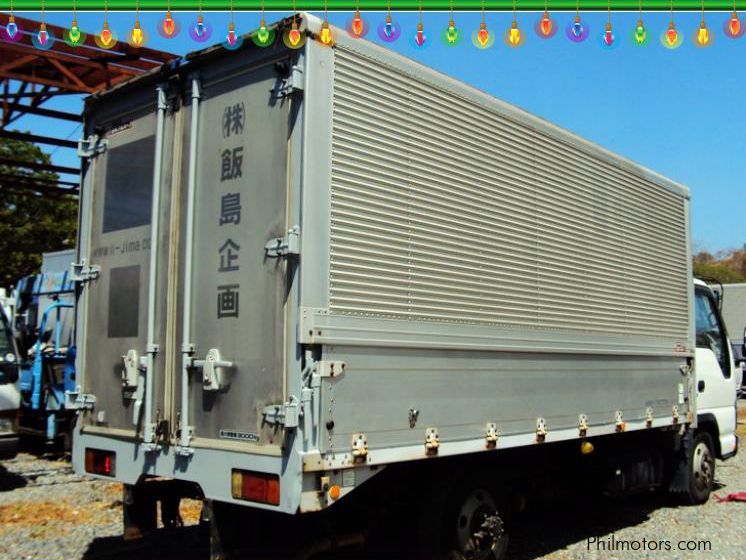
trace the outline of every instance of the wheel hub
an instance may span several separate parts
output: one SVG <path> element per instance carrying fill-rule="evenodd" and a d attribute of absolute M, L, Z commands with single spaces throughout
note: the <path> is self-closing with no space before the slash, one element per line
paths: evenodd
<path fill-rule="evenodd" d="M 703 443 L 699 443 L 694 450 L 693 465 L 693 474 L 698 485 L 702 487 L 709 487 L 712 481 L 713 473 L 713 460 L 707 445 Z"/>
<path fill-rule="evenodd" d="M 488 491 L 478 489 L 471 492 L 463 502 L 458 515 L 456 532 L 459 551 L 466 560 L 484 560 L 490 558 L 493 551 L 503 532 L 502 523 L 497 513 L 496 505 Z"/>

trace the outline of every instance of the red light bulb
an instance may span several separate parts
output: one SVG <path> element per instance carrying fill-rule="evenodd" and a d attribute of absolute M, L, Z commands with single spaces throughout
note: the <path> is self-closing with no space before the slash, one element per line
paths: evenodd
<path fill-rule="evenodd" d="M 171 14 L 170 10 L 168 10 L 166 15 L 163 21 L 163 33 L 168 37 L 172 36 L 175 32 L 176 27 L 175 22 Z"/>
<path fill-rule="evenodd" d="M 415 42 L 417 46 L 421 47 L 425 44 L 426 40 L 426 38 L 424 32 L 424 27 L 422 23 L 418 23 L 416 36 L 415 37 Z"/>
<path fill-rule="evenodd" d="M 236 41 L 235 27 L 233 23 L 232 22 L 229 24 L 229 28 L 227 38 L 226 38 L 229 45 L 231 46 L 235 45 Z"/>
<path fill-rule="evenodd" d="M 740 36 L 741 28 L 741 23 L 739 18 L 736 12 L 734 11 L 728 25 L 730 33 L 734 37 Z"/>
<path fill-rule="evenodd" d="M 606 26 L 603 38 L 604 43 L 606 46 L 610 46 L 614 43 L 615 39 L 614 35 L 613 35 L 611 23 L 607 23 Z"/>
<path fill-rule="evenodd" d="M 45 46 L 47 44 L 49 37 L 46 27 L 46 23 L 41 23 L 37 36 L 38 41 L 40 45 Z"/>
<path fill-rule="evenodd" d="M 364 23 L 360 15 L 360 11 L 356 11 L 352 21 L 351 27 L 354 35 L 359 36 L 363 35 L 364 29 Z"/>
<path fill-rule="evenodd" d="M 545 11 L 540 24 L 540 29 L 542 34 L 547 38 L 551 33 L 553 26 L 552 22 L 547 11 Z"/>

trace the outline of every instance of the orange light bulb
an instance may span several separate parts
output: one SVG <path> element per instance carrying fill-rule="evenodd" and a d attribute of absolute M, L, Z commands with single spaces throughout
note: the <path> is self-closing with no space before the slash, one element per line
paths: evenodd
<path fill-rule="evenodd" d="M 486 23 L 481 23 L 480 28 L 477 34 L 477 38 L 482 47 L 485 47 L 489 41 L 489 32 L 486 27 Z"/>
<path fill-rule="evenodd" d="M 237 39 L 236 38 L 235 27 L 234 23 L 230 22 L 229 27 L 227 38 L 226 38 L 229 45 L 231 46 L 235 45 Z"/>
<path fill-rule="evenodd" d="M 364 23 L 360 15 L 360 11 L 356 11 L 352 21 L 351 27 L 354 35 L 359 36 L 363 35 L 364 29 Z"/>
<path fill-rule="evenodd" d="M 166 15 L 163 21 L 163 33 L 168 37 L 172 36 L 175 32 L 176 28 L 175 21 L 172 16 L 170 10 L 168 10 Z"/>
<path fill-rule="evenodd" d="M 112 40 L 112 33 L 109 27 L 108 22 L 104 22 L 104 24 L 99 36 L 101 41 L 104 46 L 108 46 Z"/>
<path fill-rule="evenodd" d="M 291 29 L 288 34 L 288 38 L 292 46 L 297 46 L 301 39 L 301 34 L 295 22 L 293 22 Z"/>
<path fill-rule="evenodd" d="M 675 46 L 678 41 L 678 33 L 673 22 L 671 22 L 668 29 L 666 33 L 666 39 L 668 43 L 671 47 Z"/>
<path fill-rule="evenodd" d="M 551 20 L 547 11 L 545 11 L 540 24 L 540 29 L 542 34 L 546 37 L 550 35 L 553 27 L 552 20 Z"/>

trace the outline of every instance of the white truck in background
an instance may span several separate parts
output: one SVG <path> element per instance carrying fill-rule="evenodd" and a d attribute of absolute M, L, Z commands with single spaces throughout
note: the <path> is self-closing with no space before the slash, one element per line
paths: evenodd
<path fill-rule="evenodd" d="M 742 378 L 739 385 L 742 391 L 746 388 L 746 283 L 736 283 L 732 284 L 723 284 L 718 288 L 722 291 L 721 302 L 721 310 L 730 341 L 735 360 L 741 371 Z"/>
<path fill-rule="evenodd" d="M 0 460 L 16 457 L 19 441 L 18 427 L 20 402 L 19 381 L 19 358 L 12 332 L 11 323 L 4 306 L 0 306 Z"/>
<path fill-rule="evenodd" d="M 177 526 L 179 497 L 203 498 L 215 559 L 234 544 L 274 544 L 273 557 L 293 557 L 283 550 L 307 536 L 326 539 L 311 551 L 358 541 L 401 505 L 409 516 L 400 524 L 421 537 L 418 553 L 429 560 L 504 559 L 511 513 L 548 494 L 587 488 L 616 495 L 662 488 L 691 504 L 704 503 L 712 490 L 716 459 L 735 455 L 735 380 L 732 357 L 713 292 L 692 277 L 688 188 L 544 121 L 373 43 L 350 38 L 340 29 L 333 49 L 318 43 L 322 21 L 304 13 L 270 27 L 279 37 L 298 23 L 303 39 L 296 50 L 279 43 L 262 50 L 247 35 L 236 53 L 212 47 L 86 100 L 79 239 L 76 265 L 76 390 L 66 393 L 69 406 L 78 410 L 72 459 L 77 472 L 124 483 L 125 534 L 135 536 L 155 528 L 158 500 L 165 526 Z"/>

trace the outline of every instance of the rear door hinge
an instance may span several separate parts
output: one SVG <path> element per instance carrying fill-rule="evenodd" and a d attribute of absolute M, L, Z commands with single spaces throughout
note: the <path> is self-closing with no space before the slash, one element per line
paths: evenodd
<path fill-rule="evenodd" d="M 91 158 L 105 152 L 108 146 L 108 140 L 102 139 L 97 135 L 93 134 L 86 139 L 80 139 L 78 142 L 78 156 L 82 158 Z"/>
<path fill-rule="evenodd" d="M 93 410 L 97 400 L 95 396 L 96 395 L 80 393 L 79 389 L 72 391 L 65 391 L 65 408 L 69 410 Z"/>
<path fill-rule="evenodd" d="M 73 263 L 71 266 L 71 281 L 78 283 L 84 283 L 92 281 L 98 278 L 101 272 L 101 265 L 89 265 L 84 260 L 80 263 Z"/>
<path fill-rule="evenodd" d="M 288 429 L 295 428 L 299 426 L 299 419 L 302 413 L 300 401 L 295 396 L 291 395 L 287 403 L 267 406 L 262 410 L 263 418 L 265 423 L 273 425 L 281 425 Z"/>
<path fill-rule="evenodd" d="M 295 256 L 300 255 L 300 232 L 299 227 L 297 225 L 290 229 L 284 237 L 275 238 L 268 241 L 265 245 L 265 253 L 268 258 L 275 258 Z"/>

